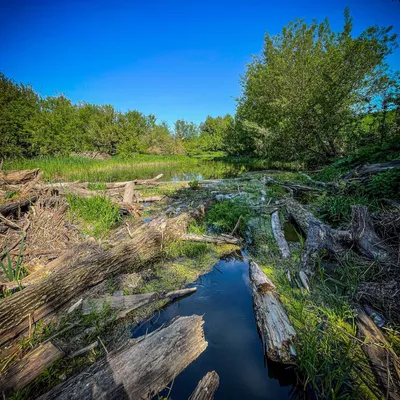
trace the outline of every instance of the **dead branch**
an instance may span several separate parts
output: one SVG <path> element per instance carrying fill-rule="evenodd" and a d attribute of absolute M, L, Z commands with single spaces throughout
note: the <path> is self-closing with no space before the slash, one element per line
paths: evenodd
<path fill-rule="evenodd" d="M 210 400 L 214 399 L 214 395 L 219 385 L 219 376 L 215 371 L 211 371 L 206 374 L 199 382 L 197 386 L 189 398 L 189 400 Z"/>

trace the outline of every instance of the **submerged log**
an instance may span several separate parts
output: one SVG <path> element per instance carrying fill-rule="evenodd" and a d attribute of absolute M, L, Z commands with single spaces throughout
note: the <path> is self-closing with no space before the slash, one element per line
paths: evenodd
<path fill-rule="evenodd" d="M 9 394 L 13 391 L 21 389 L 31 382 L 55 361 L 64 357 L 65 355 L 63 351 L 62 351 L 50 342 L 41 345 L 27 354 L 19 361 L 17 363 L 7 370 L 6 374 L 0 378 L 0 392 L 4 392 L 5 394 Z"/>
<path fill-rule="evenodd" d="M 210 400 L 214 399 L 214 395 L 219 385 L 219 376 L 215 371 L 211 371 L 206 374 L 199 382 L 197 386 L 191 395 L 188 400 Z"/>
<path fill-rule="evenodd" d="M 143 340 L 114 354 L 109 354 L 105 360 L 96 363 L 86 371 L 68 380 L 51 391 L 40 397 L 41 400 L 48 399 L 66 400 L 95 398 L 100 399 L 150 399 L 159 392 L 204 351 L 207 347 L 202 326 L 204 322 L 201 316 L 194 315 L 187 317 L 181 317 L 177 319 L 167 327 L 149 335 Z"/>
<path fill-rule="evenodd" d="M 32 180 L 38 175 L 39 169 L 40 168 L 35 168 L 37 169 L 27 170 L 14 170 L 5 172 L 1 171 L 0 172 L 0 186 L 5 185 L 17 185 L 26 183 Z"/>
<path fill-rule="evenodd" d="M 186 213 L 176 218 L 168 219 L 162 218 L 153 220 L 142 228 L 142 233 L 127 241 L 108 250 L 94 255 L 83 261 L 77 262 L 66 269 L 58 269 L 46 279 L 39 281 L 23 290 L 3 299 L 0 303 L 0 344 L 14 337 L 28 327 L 30 322 L 34 323 L 55 310 L 88 288 L 97 284 L 111 276 L 125 270 L 128 266 L 132 270 L 138 269 L 147 262 L 159 255 L 163 240 L 179 239 L 186 230 L 189 218 Z"/>
<path fill-rule="evenodd" d="M 295 336 L 295 331 L 289 320 L 286 312 L 283 306 L 274 290 L 275 286 L 261 269 L 255 262 L 251 261 L 250 266 L 250 280 L 252 287 L 253 302 L 256 322 L 263 344 L 264 354 L 273 361 L 283 363 L 290 362 L 293 356 L 291 349 L 291 343 Z"/>
<path fill-rule="evenodd" d="M 396 400 L 400 400 L 400 360 L 386 339 L 384 335 L 368 316 L 362 309 L 358 309 L 358 336 L 363 342 L 362 348 L 368 359 L 374 374 L 381 388 L 385 398 Z"/>
<path fill-rule="evenodd" d="M 182 237 L 182 240 L 189 241 L 208 243 L 221 244 L 234 244 L 236 245 L 241 243 L 241 240 L 232 236 L 228 235 L 213 236 L 205 235 L 189 234 L 187 234 Z"/>
<path fill-rule="evenodd" d="M 271 219 L 272 231 L 280 252 L 282 258 L 289 258 L 290 256 L 290 250 L 287 242 L 282 231 L 282 230 L 279 217 L 279 213 L 278 211 L 274 211 L 271 216 Z"/>

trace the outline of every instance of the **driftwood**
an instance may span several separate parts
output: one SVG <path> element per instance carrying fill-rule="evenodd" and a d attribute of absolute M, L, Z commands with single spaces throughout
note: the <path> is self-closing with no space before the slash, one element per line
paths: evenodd
<path fill-rule="evenodd" d="M 41 345 L 27 354 L 19 361 L 7 371 L 7 373 L 0 378 L 0 392 L 4 391 L 7 394 L 24 387 L 32 381 L 55 361 L 64 357 L 65 353 L 50 342 L 46 343 Z"/>
<path fill-rule="evenodd" d="M 282 258 L 289 258 L 290 256 L 290 250 L 287 242 L 282 231 L 282 230 L 279 217 L 279 213 L 278 211 L 274 211 L 271 216 L 271 219 L 272 231 L 280 252 Z"/>
<path fill-rule="evenodd" d="M 214 395 L 219 385 L 219 376 L 215 371 L 211 371 L 206 374 L 199 382 L 197 386 L 189 398 L 189 400 L 210 400 L 214 399 Z"/>
<path fill-rule="evenodd" d="M 131 270 L 138 269 L 145 263 L 159 255 L 163 240 L 179 239 L 186 229 L 190 217 L 186 213 L 176 218 L 168 219 L 162 218 L 153 220 L 142 228 L 143 233 L 139 234 L 133 238 L 110 249 L 94 255 L 83 261 L 78 262 L 66 269 L 58 269 L 47 278 L 27 287 L 23 290 L 3 299 L 0 303 L 0 344 L 5 342 L 14 337 L 28 327 L 30 323 L 34 323 L 55 310 L 88 288 L 97 284 L 111 276 L 125 270 L 128 266 Z"/>
<path fill-rule="evenodd" d="M 292 358 L 291 343 L 296 333 L 289 320 L 286 312 L 275 291 L 275 286 L 261 269 L 255 262 L 251 261 L 250 266 L 250 281 L 252 286 L 253 302 L 256 322 L 263 344 L 264 354 L 272 361 L 284 363 L 290 362 Z"/>
<path fill-rule="evenodd" d="M 38 198 L 36 194 L 32 194 L 25 197 L 23 197 L 6 202 L 7 203 L 0 204 L 0 212 L 3 216 L 7 216 L 8 215 L 16 212 L 22 208 L 26 207 L 35 202 Z"/>
<path fill-rule="evenodd" d="M 207 347 L 202 326 L 204 322 L 202 317 L 194 315 L 187 317 L 181 317 L 177 319 L 167 327 L 149 335 L 143 340 L 132 346 L 125 348 L 114 354 L 108 354 L 106 360 L 98 362 L 82 373 L 68 380 L 51 391 L 40 397 L 41 400 L 48 399 L 68 400 L 79 399 L 149 399 L 159 392 L 204 351 Z"/>
<path fill-rule="evenodd" d="M 362 347 L 368 358 L 374 374 L 382 390 L 384 396 L 389 399 L 396 400 L 400 400 L 400 360 L 386 339 L 384 335 L 363 310 L 358 309 L 358 336 L 364 342 Z"/>
<path fill-rule="evenodd" d="M 187 234 L 182 237 L 182 240 L 189 241 L 208 243 L 223 244 L 234 244 L 236 245 L 241 243 L 241 240 L 230 235 L 211 236 L 207 235 Z"/>
<path fill-rule="evenodd" d="M 123 203 L 131 203 L 133 202 L 133 198 L 135 194 L 135 184 L 134 182 L 130 182 L 126 184 L 123 199 Z"/>
<path fill-rule="evenodd" d="M 37 175 L 39 171 L 39 167 L 35 169 L 31 170 L 20 170 L 10 171 L 4 172 L 0 171 L 0 186 L 5 185 L 14 185 L 23 184 L 28 182 L 34 179 Z"/>
<path fill-rule="evenodd" d="M 163 296 L 155 292 L 151 293 L 121 296 L 104 296 L 100 298 L 91 298 L 83 300 L 83 306 L 82 311 L 83 315 L 87 315 L 93 312 L 98 312 L 102 310 L 105 305 L 109 306 L 112 310 L 118 309 L 130 312 L 144 305 L 161 299 L 168 298 L 174 299 L 196 292 L 196 287 L 169 292 Z"/>

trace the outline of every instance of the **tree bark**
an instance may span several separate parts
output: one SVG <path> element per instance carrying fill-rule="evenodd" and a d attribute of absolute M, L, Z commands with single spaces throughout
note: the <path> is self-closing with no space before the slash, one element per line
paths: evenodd
<path fill-rule="evenodd" d="M 150 399 L 159 392 L 204 351 L 207 347 L 202 326 L 204 322 L 201 316 L 194 315 L 187 317 L 180 317 L 167 327 L 149 335 L 143 340 L 134 345 L 113 354 L 109 354 L 106 360 L 96 363 L 86 371 L 58 386 L 46 394 L 40 397 L 41 400 L 48 399 L 66 400 L 81 399 L 130 399 L 134 400 L 145 399 Z"/>
<path fill-rule="evenodd" d="M 274 211 L 271 216 L 271 219 L 272 231 L 280 252 L 281 253 L 281 257 L 285 259 L 290 257 L 290 250 L 287 242 L 282 231 L 282 230 L 279 217 L 279 213 L 278 211 Z"/>
<path fill-rule="evenodd" d="M 199 382 L 197 386 L 189 398 L 189 400 L 214 400 L 214 395 L 219 385 L 219 376 L 215 371 L 211 371 L 206 374 Z"/>
<path fill-rule="evenodd" d="M 76 263 L 66 270 L 62 269 L 56 271 L 47 278 L 36 283 L 2 300 L 0 304 L 0 345 L 14 337 L 28 327 L 30 322 L 36 322 L 61 306 L 88 288 L 97 284 L 113 275 L 129 268 L 136 271 L 144 264 L 157 256 L 160 252 L 163 240 L 178 239 L 185 233 L 189 218 L 187 213 L 172 219 L 155 219 L 141 229 L 142 233 L 132 239 L 120 244 L 109 250 L 96 254 L 81 262 Z"/>
<path fill-rule="evenodd" d="M 9 394 L 13 391 L 21 389 L 31 382 L 55 361 L 65 356 L 64 352 L 59 349 L 50 342 L 47 343 L 39 345 L 40 346 L 27 354 L 17 363 L 7 370 L 6 374 L 0 378 L 0 392 L 4 391 L 6 395 Z"/>
<path fill-rule="evenodd" d="M 375 376 L 379 384 L 383 390 L 383 394 L 386 398 L 394 400 L 400 400 L 400 362 L 398 357 L 386 339 L 384 335 L 362 309 L 358 309 L 358 336 L 364 342 L 363 347 L 364 352 L 368 358 Z"/>
<path fill-rule="evenodd" d="M 251 260 L 250 267 L 250 281 L 252 285 L 253 302 L 256 322 L 263 344 L 264 354 L 273 361 L 283 363 L 290 362 L 292 358 L 291 343 L 295 336 L 295 331 L 289 320 L 286 312 L 275 291 L 275 287 L 271 281 L 256 263 Z"/>

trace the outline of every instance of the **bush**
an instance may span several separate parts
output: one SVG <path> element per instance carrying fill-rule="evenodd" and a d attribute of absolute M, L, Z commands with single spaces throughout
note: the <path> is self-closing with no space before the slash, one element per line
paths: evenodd
<path fill-rule="evenodd" d="M 366 191 L 368 195 L 372 197 L 396 199 L 400 198 L 400 169 L 393 169 L 378 174 L 372 177 L 370 181 L 366 186 Z"/>

